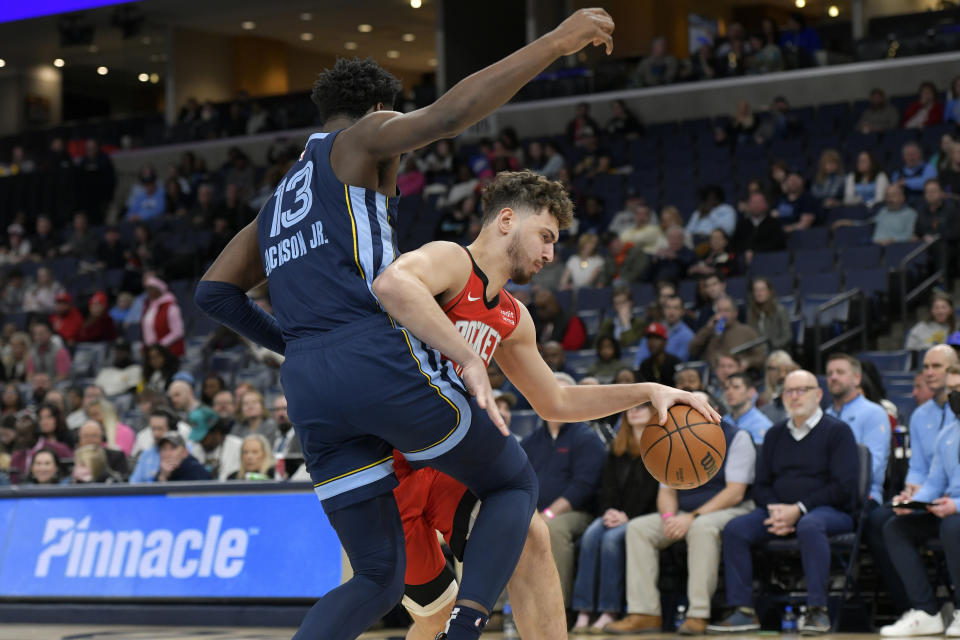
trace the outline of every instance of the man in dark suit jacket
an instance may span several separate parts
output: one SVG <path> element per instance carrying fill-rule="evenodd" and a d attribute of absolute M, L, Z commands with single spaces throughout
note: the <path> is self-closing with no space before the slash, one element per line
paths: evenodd
<path fill-rule="evenodd" d="M 786 249 L 786 234 L 780 222 L 769 215 L 769 204 L 766 196 L 762 193 L 755 193 L 750 196 L 747 208 L 747 216 L 740 218 L 734 233 L 733 244 L 734 251 L 744 255 L 749 263 L 754 253 L 780 251 Z"/>
<path fill-rule="evenodd" d="M 742 633 L 760 630 L 753 604 L 753 575 L 751 545 L 795 534 L 798 540 L 808 593 L 807 598 L 808 612 L 800 630 L 804 635 L 827 633 L 831 625 L 827 610 L 827 601 L 830 561 L 829 536 L 853 531 L 858 452 L 853 433 L 847 424 L 824 413 L 820 406 L 822 392 L 815 376 L 808 371 L 798 370 L 787 375 L 782 392 L 789 418 L 773 426 L 766 433 L 758 460 L 753 495 L 757 508 L 752 512 L 731 520 L 723 530 L 722 540 L 727 602 L 736 609 L 726 620 L 707 628 L 712 633 Z"/>

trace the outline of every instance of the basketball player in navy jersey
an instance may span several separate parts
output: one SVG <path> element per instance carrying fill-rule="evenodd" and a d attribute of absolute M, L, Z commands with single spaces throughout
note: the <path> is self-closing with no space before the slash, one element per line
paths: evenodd
<path fill-rule="evenodd" d="M 491 608 L 516 565 L 536 502 L 536 481 L 528 461 L 497 412 L 483 362 L 445 317 L 436 305 L 411 318 L 409 330 L 383 312 L 372 282 L 395 259 L 396 179 L 400 154 L 455 135 L 495 110 L 558 57 L 576 52 L 590 43 L 612 51 L 613 20 L 600 8 L 577 11 L 553 31 L 501 61 L 465 79 L 430 106 L 404 115 L 390 110 L 400 84 L 372 61 L 340 61 L 318 79 L 313 96 L 323 124 L 252 223 L 238 233 L 208 270 L 194 295 L 198 304 L 212 316 L 245 336 L 262 335 L 260 343 L 287 356 L 281 372 L 289 407 L 317 494 L 355 570 L 354 578 L 325 595 L 306 616 L 295 638 L 349 639 L 357 636 L 401 599 L 405 561 L 402 527 L 393 495 L 392 447 L 417 467 L 428 464 L 464 483 L 483 502 L 464 553 L 464 574 L 446 635 L 449 640 L 478 639 Z M 248 301 L 244 294 L 267 276 L 276 320 Z M 434 349 L 447 355 L 461 366 L 460 378 Z"/>

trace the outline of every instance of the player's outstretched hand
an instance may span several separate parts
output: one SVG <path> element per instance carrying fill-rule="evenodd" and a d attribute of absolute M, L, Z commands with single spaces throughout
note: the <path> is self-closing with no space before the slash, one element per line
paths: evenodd
<path fill-rule="evenodd" d="M 480 408 L 485 409 L 491 419 L 504 436 L 510 436 L 510 432 L 497 407 L 486 370 L 486 366 L 481 359 L 479 357 L 463 365 L 461 377 L 465 384 L 469 393 L 474 396 Z"/>
<path fill-rule="evenodd" d="M 650 403 L 658 416 L 659 424 L 665 424 L 667 420 L 669 407 L 679 404 L 691 406 L 699 412 L 708 420 L 718 425 L 721 417 L 707 402 L 692 393 L 657 384 L 651 394 Z"/>
<path fill-rule="evenodd" d="M 615 27 L 613 19 L 606 11 L 600 8 L 588 8 L 579 10 L 570 16 L 555 29 L 552 34 L 557 40 L 561 55 L 568 55 L 576 53 L 591 43 L 595 46 L 605 45 L 607 56 L 613 53 L 613 41 L 612 34 Z"/>

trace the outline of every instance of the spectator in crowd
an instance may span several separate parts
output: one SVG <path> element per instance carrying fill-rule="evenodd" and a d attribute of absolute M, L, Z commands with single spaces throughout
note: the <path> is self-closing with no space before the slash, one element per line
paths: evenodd
<path fill-rule="evenodd" d="M 947 94 L 947 99 L 944 111 L 944 122 L 949 123 L 960 124 L 960 76 L 955 76 L 951 82 Z"/>
<path fill-rule="evenodd" d="M 28 291 L 25 281 L 23 272 L 18 268 L 15 267 L 7 272 L 6 282 L 2 290 L 2 298 L 0 298 L 0 309 L 5 313 L 17 313 L 23 311 L 31 311 L 26 306 L 25 302 Z"/>
<path fill-rule="evenodd" d="M 550 534 L 552 551 L 558 568 L 565 603 L 569 608 L 574 577 L 575 545 L 593 519 L 594 498 L 599 485 L 605 453 L 604 445 L 585 423 L 563 423 L 547 421 L 523 440 L 522 445 L 538 478 L 539 491 L 537 508 L 546 519 Z M 555 374 L 561 385 L 570 387 L 575 384 L 569 377 Z"/>
<path fill-rule="evenodd" d="M 823 47 L 820 37 L 817 31 L 807 25 L 804 15 L 799 12 L 794 12 L 789 15 L 782 31 L 779 44 L 784 51 L 788 62 L 788 68 L 809 67 L 819 64 L 817 58 L 818 52 L 822 51 Z"/>
<path fill-rule="evenodd" d="M 641 196 L 633 195 L 627 198 L 625 211 L 617 215 L 611 225 L 611 230 L 620 234 L 621 240 L 625 243 L 631 244 L 648 254 L 654 253 L 657 247 L 663 239 L 663 231 L 656 223 L 652 212 Z M 615 228 L 619 216 L 625 216 L 630 221 Z"/>
<path fill-rule="evenodd" d="M 715 64 L 719 75 L 724 76 L 731 76 L 742 75 L 746 70 L 746 61 L 753 52 L 750 44 L 746 38 L 746 33 L 742 25 L 737 22 L 732 22 L 727 29 L 726 37 L 717 44 Z"/>
<path fill-rule="evenodd" d="M 257 433 L 266 438 L 267 442 L 271 444 L 276 440 L 278 429 L 275 421 L 267 413 L 263 397 L 258 391 L 249 391 L 244 394 L 240 404 L 240 415 L 239 419 L 230 432 L 234 435 L 243 438 L 252 433 Z"/>
<path fill-rule="evenodd" d="M 688 361 L 689 345 L 694 336 L 694 332 L 690 328 L 683 320 L 683 302 L 681 298 L 675 295 L 675 289 L 674 294 L 666 298 L 662 306 L 663 316 L 663 325 L 668 333 L 665 348 L 666 352 L 682 362 Z M 652 355 L 646 336 L 638 348 L 634 364 L 635 369 L 639 369 L 643 362 Z"/>
<path fill-rule="evenodd" d="M 582 146 L 585 140 L 589 138 L 594 138 L 599 133 L 600 129 L 597 123 L 590 115 L 590 105 L 585 102 L 581 102 L 576 107 L 576 114 L 573 120 L 568 123 L 566 130 L 566 136 L 569 143 L 578 146 Z"/>
<path fill-rule="evenodd" d="M 171 406 L 180 420 L 189 420 L 190 414 L 201 406 L 200 402 L 196 397 L 192 386 L 193 378 L 188 372 L 178 372 L 174 376 L 167 389 L 167 393 Z"/>
<path fill-rule="evenodd" d="M 543 343 L 553 341 L 559 342 L 564 350 L 570 351 L 582 349 L 586 341 L 586 330 L 581 320 L 576 316 L 569 316 L 560 306 L 554 294 L 549 291 L 542 289 L 535 294 L 532 314 L 537 334 L 537 343 Z"/>
<path fill-rule="evenodd" d="M 747 315 L 747 324 L 756 330 L 757 334 L 769 339 L 769 347 L 773 350 L 789 348 L 792 343 L 793 333 L 789 315 L 786 309 L 779 301 L 770 279 L 764 276 L 760 276 L 752 279 L 748 296 Z"/>
<path fill-rule="evenodd" d="M 29 334 L 17 330 L 9 339 L 7 344 L 0 351 L 0 360 L 3 366 L 4 379 L 17 382 L 24 382 L 27 378 L 27 363 L 32 347 Z"/>
<path fill-rule="evenodd" d="M 705 256 L 688 270 L 688 275 L 709 275 L 716 274 L 725 278 L 737 275 L 741 270 L 738 257 L 732 250 L 730 244 L 730 238 L 724 230 L 718 228 L 711 232 L 707 245 L 708 250 Z"/>
<path fill-rule="evenodd" d="M 85 445 L 78 448 L 74 453 L 74 463 L 70 478 L 70 484 L 103 483 L 121 482 L 122 478 L 110 469 L 105 449 L 101 446 L 91 445 Z"/>
<path fill-rule="evenodd" d="M 622 138 L 631 139 L 636 138 L 643 133 L 643 125 L 637 116 L 629 109 L 624 101 L 620 99 L 616 99 L 610 102 L 611 117 L 607 122 L 603 129 L 604 135 L 614 138 Z"/>
<path fill-rule="evenodd" d="M 909 129 L 921 129 L 927 126 L 942 122 L 944 114 L 943 104 L 937 98 L 937 91 L 935 86 L 932 82 L 926 81 L 920 85 L 917 98 L 906 109 L 903 116 L 902 127 Z"/>
<path fill-rule="evenodd" d="M 24 404 L 17 383 L 7 383 L 3 388 L 2 395 L 0 398 L 0 415 L 5 416 L 13 415 L 14 416 L 24 409 Z"/>
<path fill-rule="evenodd" d="M 714 139 L 717 144 L 722 144 L 726 143 L 735 146 L 750 142 L 753 138 L 757 128 L 757 121 L 750 104 L 747 100 L 742 99 L 738 101 L 736 109 L 725 126 L 717 126 L 714 130 Z"/>
<path fill-rule="evenodd" d="M 39 215 L 36 220 L 35 229 L 35 234 L 30 238 L 31 254 L 34 259 L 39 260 L 54 258 L 59 247 L 59 243 L 53 229 L 53 224 L 49 215 Z"/>
<path fill-rule="evenodd" d="M 149 346 L 157 344 L 167 347 L 174 356 L 182 357 L 185 352 L 183 317 L 178 303 L 175 297 L 169 290 L 165 282 L 154 276 L 149 276 L 144 279 L 147 298 L 141 325 L 144 345 Z"/>
<path fill-rule="evenodd" d="M 861 362 L 849 355 L 841 353 L 834 353 L 828 358 L 826 371 L 828 387 L 832 402 L 826 409 L 825 413 L 847 424 L 853 432 L 856 442 L 867 447 L 871 454 L 871 483 L 869 497 L 871 510 L 883 503 L 883 487 L 890 450 L 890 422 L 886 410 L 880 405 L 866 398 L 861 384 L 863 373 Z"/>
<path fill-rule="evenodd" d="M 885 204 L 871 220 L 876 224 L 872 239 L 873 242 L 884 246 L 895 242 L 906 242 L 912 239 L 918 216 L 916 210 L 909 206 L 906 199 L 904 189 L 898 182 L 888 186 Z"/>
<path fill-rule="evenodd" d="M 677 78 L 679 67 L 678 61 L 668 53 L 666 38 L 659 36 L 652 39 L 650 55 L 644 58 L 638 65 L 632 74 L 630 80 L 630 85 L 635 87 L 644 86 L 655 86 L 673 83 Z"/>
<path fill-rule="evenodd" d="M 786 238 L 784 227 L 777 218 L 771 216 L 767 197 L 762 193 L 755 193 L 750 195 L 747 205 L 747 215 L 738 221 L 733 238 L 733 250 L 737 253 L 743 255 L 746 262 L 751 262 L 753 254 L 786 250 Z"/>
<path fill-rule="evenodd" d="M 76 337 L 78 342 L 107 342 L 114 341 L 117 336 L 114 322 L 108 313 L 108 301 L 106 293 L 99 291 L 92 295 L 88 304 L 88 317 L 83 320 Z"/>
<path fill-rule="evenodd" d="M 275 462 L 271 446 L 261 433 L 250 433 L 242 439 L 242 451 L 241 468 L 228 476 L 227 480 L 248 480 L 263 481 L 273 479 L 275 472 Z"/>
<path fill-rule="evenodd" d="M 91 446 L 104 449 L 107 465 L 117 478 L 122 480 L 126 478 L 129 472 L 127 458 L 123 451 L 113 448 L 108 448 L 106 435 L 100 422 L 96 420 L 89 419 L 78 429 L 77 454 L 82 447 Z"/>
<path fill-rule="evenodd" d="M 765 363 L 764 376 L 764 391 L 760 397 L 761 403 L 760 410 L 765 415 L 775 424 L 780 422 L 787 417 L 782 396 L 782 386 L 787 375 L 794 370 L 799 369 L 799 365 L 795 362 L 787 351 L 781 350 L 775 350 L 768 357 Z"/>
<path fill-rule="evenodd" d="M 236 229 L 242 228 L 248 224 L 255 216 L 256 212 L 251 209 L 243 198 L 243 193 L 242 188 L 237 182 L 227 183 L 224 189 L 224 196 L 223 201 L 218 204 L 216 209 L 215 218 L 225 218 L 230 227 Z"/>
<path fill-rule="evenodd" d="M 454 169 L 456 160 L 454 155 L 452 146 L 450 140 L 439 140 L 433 146 L 423 160 L 422 167 L 427 174 L 431 182 L 440 179 L 445 179 L 452 178 L 454 174 Z"/>
<path fill-rule="evenodd" d="M 115 324 L 125 328 L 134 323 L 130 313 L 134 300 L 134 296 L 130 293 L 122 290 L 117 296 L 115 305 L 110 309 L 109 314 Z"/>
<path fill-rule="evenodd" d="M 892 183 L 898 183 L 905 190 L 905 194 L 908 199 L 920 200 L 923 194 L 923 187 L 927 181 L 937 177 L 936 168 L 925 162 L 923 156 L 923 152 L 919 144 L 915 142 L 908 142 L 902 146 L 903 166 L 892 173 L 891 177 Z"/>
<path fill-rule="evenodd" d="M 802 176 L 796 172 L 789 172 L 783 185 L 784 193 L 777 205 L 778 219 L 787 233 L 800 229 L 805 229 L 814 225 L 818 216 L 819 206 L 815 198 L 805 191 Z"/>
<path fill-rule="evenodd" d="M 878 164 L 873 155 L 868 151 L 862 151 L 857 154 L 856 169 L 847 174 L 844 191 L 843 204 L 848 205 L 863 204 L 870 207 L 883 202 L 889 184 L 889 180 Z"/>
<path fill-rule="evenodd" d="M 597 359 L 587 370 L 587 375 L 596 377 L 602 382 L 612 379 L 616 372 L 623 368 L 626 364 L 620 359 L 621 351 L 619 342 L 611 336 L 603 336 L 598 338 L 596 343 Z"/>
<path fill-rule="evenodd" d="M 662 627 L 661 600 L 657 585 L 660 551 L 681 540 L 686 540 L 688 573 L 687 584 L 688 607 L 684 622 L 678 629 L 679 635 L 700 635 L 705 632 L 711 613 L 711 600 L 717 587 L 721 549 L 721 533 L 728 522 L 734 518 L 749 513 L 753 507 L 748 490 L 755 477 L 756 452 L 748 433 L 725 421 L 721 423 L 725 439 L 727 452 L 720 469 L 712 479 L 696 489 L 680 491 L 660 485 L 656 500 L 657 512 L 631 519 L 626 528 L 627 616 L 620 621 L 607 626 L 606 631 L 617 633 L 660 632 Z"/>
<path fill-rule="evenodd" d="M 938 344 L 944 344 L 948 336 L 957 330 L 958 323 L 952 297 L 943 291 L 937 291 L 932 295 L 930 305 L 930 319 L 916 323 L 908 332 L 905 343 L 905 348 L 914 351 L 923 350 Z"/>
<path fill-rule="evenodd" d="M 599 239 L 597 235 L 592 233 L 583 233 L 578 240 L 578 251 L 567 260 L 565 269 L 560 284 L 561 289 L 577 289 L 587 286 L 593 286 L 601 274 L 604 264 L 604 259 L 597 254 Z"/>
<path fill-rule="evenodd" d="M 166 194 L 164 189 L 159 188 L 157 177 L 154 172 L 141 173 L 140 179 L 142 188 L 131 198 L 125 218 L 131 221 L 141 221 L 153 219 L 164 214 L 166 210 Z"/>
<path fill-rule="evenodd" d="M 87 186 L 80 194 L 80 208 L 92 216 L 95 221 L 100 221 L 105 210 L 113 198 L 116 182 L 116 176 L 114 166 L 108 155 L 101 150 L 98 141 L 94 139 L 88 139 L 85 143 L 84 155 L 80 159 L 77 166 L 82 180 Z"/>
<path fill-rule="evenodd" d="M 873 88 L 870 94 L 868 106 L 860 116 L 855 126 L 856 130 L 864 134 L 881 132 L 897 128 L 900 123 L 900 115 L 897 107 L 888 102 L 884 90 L 879 88 Z"/>
<path fill-rule="evenodd" d="M 553 142 L 548 141 L 544 143 L 544 152 L 545 162 L 538 172 L 539 173 L 550 179 L 557 179 L 560 173 L 566 166 L 566 161 L 559 149 Z"/>
<path fill-rule="evenodd" d="M 53 384 L 52 378 L 49 374 L 42 372 L 35 372 L 29 376 L 28 382 L 32 392 L 32 396 L 28 395 L 28 402 L 37 405 L 43 402 L 46 394 L 52 390 Z"/>
<path fill-rule="evenodd" d="M 29 258 L 33 252 L 30 240 L 25 238 L 25 231 L 22 225 L 16 222 L 10 224 L 7 228 L 7 246 L 0 247 L 0 264 L 18 264 Z"/>
<path fill-rule="evenodd" d="M 40 319 L 34 321 L 31 330 L 32 339 L 33 343 L 26 364 L 26 371 L 29 378 L 38 373 L 46 374 L 58 381 L 65 380 L 69 375 L 71 364 L 71 357 L 61 338 L 53 333 L 53 329 L 48 321 Z"/>
<path fill-rule="evenodd" d="M 668 330 L 662 323 L 652 323 L 646 327 L 644 335 L 646 345 L 650 355 L 642 361 L 638 368 L 639 378 L 646 382 L 654 382 L 674 387 L 674 379 L 676 368 L 683 363 L 679 358 L 666 350 L 668 339 Z"/>
<path fill-rule="evenodd" d="M 189 441 L 197 444 L 193 451 L 196 458 L 201 462 L 212 477 L 223 481 L 240 469 L 241 459 L 242 439 L 229 433 L 229 423 L 222 419 L 209 407 L 201 406 L 191 414 Z"/>
<path fill-rule="evenodd" d="M 703 385 L 700 372 L 696 369 L 691 367 L 687 367 L 675 373 L 675 379 L 676 387 L 682 390 L 691 392 L 696 391 L 702 391 Z"/>
<path fill-rule="evenodd" d="M 958 134 L 949 132 L 941 134 L 940 141 L 940 146 L 938 152 L 934 154 L 930 160 L 929 164 L 935 168 L 939 174 L 949 166 L 952 149 L 957 143 L 955 138 Z"/>
<path fill-rule="evenodd" d="M 939 179 L 929 179 L 924 186 L 924 202 L 919 210 L 914 232 L 914 237 L 930 243 L 935 236 L 939 235 L 951 246 L 955 246 L 960 239 L 960 206 L 955 199 L 947 199 Z"/>
<path fill-rule="evenodd" d="M 724 397 L 726 404 L 730 409 L 730 413 L 724 416 L 724 420 L 749 433 L 753 441 L 757 444 L 762 444 L 765 434 L 774 423 L 756 408 L 755 401 L 757 394 L 756 387 L 749 375 L 741 372 L 735 372 L 728 376 L 724 384 Z"/>
<path fill-rule="evenodd" d="M 692 236 L 694 243 L 698 245 L 708 242 L 710 234 L 716 229 L 721 229 L 729 236 L 733 234 L 736 226 L 737 218 L 736 210 L 730 205 L 725 202 L 725 195 L 723 189 L 716 185 L 710 185 L 700 188 L 698 195 L 699 204 L 686 226 L 686 231 Z"/>
<path fill-rule="evenodd" d="M 31 468 L 33 456 L 42 449 L 47 449 L 55 453 L 59 461 L 72 459 L 73 452 L 69 433 L 56 417 L 60 415 L 57 409 L 53 408 L 54 420 L 44 420 L 44 427 L 47 431 L 42 430 L 38 422 L 31 413 L 22 413 L 17 417 L 16 428 L 17 433 L 10 462 L 11 478 L 17 480 L 25 475 Z"/>
<path fill-rule="evenodd" d="M 739 357 L 727 352 L 721 352 L 716 356 L 715 363 L 712 367 L 708 375 L 712 373 L 712 377 L 703 390 L 711 395 L 721 407 L 722 412 L 728 412 L 729 408 L 723 400 L 725 392 L 725 387 L 727 379 L 735 373 L 743 373 L 745 370 L 744 366 Z"/>
<path fill-rule="evenodd" d="M 32 458 L 29 469 L 29 473 L 24 480 L 24 484 L 37 484 L 56 485 L 60 484 L 61 465 L 57 453 L 50 449 L 44 448 L 37 451 Z"/>
<path fill-rule="evenodd" d="M 128 249 L 122 241 L 118 228 L 112 225 L 105 228 L 104 237 L 100 241 L 93 256 L 95 261 L 91 266 L 96 269 L 114 270 L 126 268 L 128 260 Z"/>
<path fill-rule="evenodd" d="M 846 424 L 823 413 L 819 406 L 822 392 L 814 375 L 806 371 L 795 371 L 786 377 L 784 392 L 789 419 L 772 427 L 766 434 L 758 460 L 753 495 L 757 508 L 750 513 L 731 520 L 723 530 L 722 540 L 727 603 L 737 609 L 719 624 L 708 626 L 708 631 L 719 633 L 740 633 L 758 631 L 760 627 L 753 605 L 752 589 L 753 581 L 751 545 L 796 533 L 800 546 L 807 591 L 808 612 L 800 630 L 805 634 L 824 634 L 832 627 L 827 611 L 827 592 L 830 562 L 828 536 L 852 531 L 857 467 L 850 463 L 859 456 L 853 434 Z"/>
<path fill-rule="evenodd" d="M 145 360 L 145 365 L 143 369 L 143 376 L 145 387 L 165 395 L 168 386 L 179 369 L 179 359 L 171 353 L 169 349 L 159 344 L 154 344 L 146 349 Z"/>
<path fill-rule="evenodd" d="M 572 633 L 588 632 L 591 614 L 596 612 L 600 614 L 593 623 L 593 630 L 600 632 L 622 611 L 625 587 L 625 538 L 628 522 L 655 510 L 657 505 L 658 482 L 651 476 L 642 462 L 640 440 L 642 433 L 652 414 L 649 405 L 644 404 L 623 412 L 619 429 L 606 458 L 601 475 L 598 510 L 601 515 L 588 526 L 581 539 L 579 558 L 573 592 L 572 608 L 579 613 Z"/>
<path fill-rule="evenodd" d="M 228 433 L 232 430 L 233 424 L 236 420 L 237 413 L 236 408 L 236 403 L 232 392 L 228 390 L 218 392 L 214 396 L 211 405 L 214 411 L 218 416 L 227 425 Z"/>
<path fill-rule="evenodd" d="M 611 311 L 601 324 L 598 331 L 598 338 L 608 336 L 617 340 L 622 346 L 627 347 L 637 344 L 643 338 L 644 320 L 641 315 L 634 313 L 634 302 L 632 292 L 629 287 L 617 287 L 613 290 Z"/>
<path fill-rule="evenodd" d="M 950 152 L 950 158 L 944 169 L 940 172 L 939 177 L 940 182 L 944 189 L 952 200 L 960 199 L 960 143 L 955 143 Z"/>
<path fill-rule="evenodd" d="M 48 319 L 54 331 L 71 347 L 77 342 L 79 334 L 84 322 L 83 316 L 73 303 L 73 299 L 70 293 L 64 291 L 56 295 L 54 313 L 50 315 Z"/>
<path fill-rule="evenodd" d="M 204 378 L 201 386 L 200 403 L 212 407 L 213 403 L 213 399 L 216 394 L 226 389 L 226 383 L 220 374 L 213 372 L 208 372 Z"/>
<path fill-rule="evenodd" d="M 38 407 L 36 417 L 40 440 L 44 442 L 43 446 L 47 446 L 56 449 L 61 458 L 70 458 L 69 452 L 75 446 L 75 438 L 68 427 L 63 414 L 58 406 L 45 402 Z"/>
<path fill-rule="evenodd" d="M 957 506 L 960 494 L 960 428 L 956 424 L 938 433 L 929 475 L 913 495 L 902 494 L 893 501 L 912 501 L 931 504 L 922 510 L 896 509 L 897 517 L 890 519 L 883 528 L 883 537 L 898 576 L 906 588 L 910 610 L 892 625 L 881 627 L 880 634 L 885 637 L 903 637 L 939 634 L 945 632 L 939 599 L 929 579 L 927 568 L 919 550 L 931 539 L 938 539 L 946 557 L 946 567 L 953 585 L 960 584 L 960 517 Z M 955 418 L 960 416 L 960 367 L 955 365 L 947 370 L 947 388 L 950 398 L 949 407 Z M 960 595 L 955 590 L 953 619 L 946 631 L 946 637 L 960 637 Z"/>
<path fill-rule="evenodd" d="M 83 259 L 95 256 L 97 250 L 100 243 L 100 239 L 93 231 L 90 227 L 87 215 L 83 212 L 78 212 L 73 215 L 72 231 L 66 243 L 59 248 L 61 254 L 75 257 Z"/>
<path fill-rule="evenodd" d="M 644 281 L 653 282 L 664 280 L 679 281 L 685 277 L 689 268 L 696 262 L 696 254 L 684 244 L 686 239 L 684 229 L 679 226 L 674 226 L 667 229 L 665 233 L 667 246 L 657 251 L 653 256 L 643 278 Z"/>
<path fill-rule="evenodd" d="M 178 429 L 176 417 L 168 410 L 157 405 L 150 410 L 148 421 L 148 431 L 151 437 L 151 445 L 139 451 L 135 466 L 128 480 L 132 483 L 153 482 L 160 468 L 159 444 L 162 437 L 167 433 Z"/>
<path fill-rule="evenodd" d="M 749 41 L 753 54 L 746 61 L 746 70 L 748 74 L 758 74 L 782 71 L 785 65 L 781 49 L 777 46 L 778 36 L 771 38 L 761 33 L 750 37 Z M 765 19 L 765 23 L 773 23 L 769 19 Z"/>
<path fill-rule="evenodd" d="M 689 351 L 691 356 L 705 360 L 715 368 L 717 357 L 720 353 L 731 352 L 739 346 L 755 340 L 758 336 L 755 329 L 738 321 L 737 309 L 733 300 L 726 295 L 716 302 L 716 314 L 699 330 L 689 344 Z M 741 354 L 749 368 L 762 369 L 767 350 L 766 346 L 761 344 L 751 348 Z"/>
<path fill-rule="evenodd" d="M 287 399 L 281 394 L 274 397 L 271 404 L 272 416 L 278 427 L 278 434 L 274 442 L 273 449 L 274 456 L 279 460 L 285 460 L 284 478 L 293 472 L 303 459 L 303 453 L 301 444 L 287 412 Z M 497 404 L 505 418 L 508 428 L 510 424 L 510 412 L 517 404 L 517 396 L 510 392 L 502 392 L 496 398 Z"/>
<path fill-rule="evenodd" d="M 802 123 L 793 115 L 789 113 L 790 106 L 786 98 L 782 96 L 775 97 L 768 110 L 762 117 L 754 135 L 754 139 L 757 144 L 765 144 L 775 139 L 782 139 L 796 136 L 802 132 Z"/>
<path fill-rule="evenodd" d="M 696 332 L 705 325 L 711 318 L 715 316 L 717 310 L 716 305 L 719 299 L 727 295 L 726 290 L 726 282 L 725 278 L 717 274 L 713 274 L 701 278 L 699 282 L 699 287 L 702 295 L 700 297 L 703 302 L 696 311 L 696 319 L 692 327 Z"/>
<path fill-rule="evenodd" d="M 84 401 L 84 410 L 88 418 L 96 421 L 101 424 L 109 445 L 118 449 L 128 456 L 132 454 L 136 437 L 135 433 L 131 427 L 119 421 L 115 407 L 103 397 L 101 392 L 101 397 L 95 397 Z"/>
<path fill-rule="evenodd" d="M 927 384 L 923 372 L 915 374 L 914 381 L 911 397 L 916 401 L 916 406 L 920 406 L 930 400 L 935 396 Z M 904 422 L 908 417 L 904 417 Z"/>
<path fill-rule="evenodd" d="M 704 42 L 698 48 L 691 56 L 689 62 L 689 77 L 694 80 L 704 80 L 713 79 L 717 74 L 714 52 L 713 48 L 710 43 Z"/>
<path fill-rule="evenodd" d="M 158 447 L 160 460 L 159 469 L 155 477 L 156 482 L 210 480 L 211 476 L 201 463 L 188 452 L 184 438 L 177 431 L 169 431 L 158 440 Z"/>
<path fill-rule="evenodd" d="M 945 433 L 960 428 L 960 422 L 950 406 L 949 399 L 950 391 L 947 387 L 948 370 L 960 363 L 956 352 L 948 345 L 937 345 L 927 351 L 923 359 L 923 373 L 926 384 L 932 394 L 932 398 L 914 410 L 909 420 L 910 450 L 909 466 L 904 485 L 897 496 L 902 499 L 911 499 L 927 480 L 931 470 L 939 436 Z M 907 584 L 900 577 L 885 539 L 884 527 L 896 516 L 890 506 L 886 504 L 871 511 L 864 532 L 878 571 L 894 605 L 894 610 L 899 613 L 907 610 L 907 605 L 913 602 L 906 591 Z M 892 487 L 894 492 L 902 487 Z"/>
<path fill-rule="evenodd" d="M 818 169 L 811 186 L 810 193 L 812 197 L 819 201 L 822 207 L 834 207 L 840 205 L 844 194 L 845 182 L 842 159 L 840 153 L 834 149 L 826 149 L 821 154 L 818 165 Z"/>
<path fill-rule="evenodd" d="M 64 291 L 63 286 L 55 280 L 49 267 L 44 266 L 37 269 L 36 280 L 33 286 L 29 287 L 24 296 L 22 311 L 47 315 L 54 312 L 56 295 Z"/>
<path fill-rule="evenodd" d="M 668 205 L 661 210 L 659 217 L 659 224 L 662 234 L 661 242 L 654 248 L 654 253 L 663 249 L 667 248 L 669 244 L 666 235 L 667 230 L 675 226 L 684 228 L 684 220 L 676 206 Z M 684 230 L 684 240 L 683 244 L 688 248 L 693 248 L 692 237 Z"/>

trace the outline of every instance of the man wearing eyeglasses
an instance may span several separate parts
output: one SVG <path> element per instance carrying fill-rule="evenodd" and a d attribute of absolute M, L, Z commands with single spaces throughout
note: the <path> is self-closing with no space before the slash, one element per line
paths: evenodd
<path fill-rule="evenodd" d="M 852 432 L 846 424 L 824 413 L 820 406 L 823 393 L 812 373 L 798 369 L 785 378 L 782 395 L 789 418 L 770 428 L 765 435 L 757 464 L 757 474 L 752 493 L 758 509 L 729 521 L 722 536 L 727 601 L 736 610 L 723 621 L 707 628 L 711 633 L 740 633 L 760 630 L 759 622 L 753 607 L 751 545 L 795 534 L 798 538 L 807 588 L 808 613 L 801 627 L 805 635 L 827 633 L 831 627 L 827 609 L 827 593 L 830 563 L 829 536 L 852 531 L 857 473 L 857 446 Z"/>
<path fill-rule="evenodd" d="M 957 510 L 960 499 L 960 425 L 955 421 L 940 431 L 933 449 L 934 453 L 927 478 L 916 492 L 909 495 L 905 491 L 894 499 L 894 505 L 906 500 L 912 500 L 916 509 L 893 508 L 897 515 L 886 523 L 883 530 L 883 537 L 895 569 L 906 590 L 910 608 L 896 623 L 881 628 L 881 636 L 903 637 L 939 634 L 945 631 L 934 586 L 930 582 L 919 549 L 929 539 L 939 539 L 946 557 L 946 565 L 953 585 L 960 585 L 960 515 Z M 951 365 L 946 372 L 947 405 L 954 416 L 960 414 L 960 365 Z M 955 609 L 952 622 L 946 630 L 946 637 L 960 637 L 960 591 L 954 590 Z M 920 508 L 921 503 L 928 503 L 924 508 Z"/>

